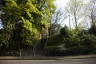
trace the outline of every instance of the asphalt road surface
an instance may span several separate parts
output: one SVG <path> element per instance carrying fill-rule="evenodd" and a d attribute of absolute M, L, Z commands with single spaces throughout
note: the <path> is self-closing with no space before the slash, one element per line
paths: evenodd
<path fill-rule="evenodd" d="M 71 59 L 57 60 L 0 60 L 0 64 L 96 64 L 96 58 L 91 58 L 89 59 Z"/>

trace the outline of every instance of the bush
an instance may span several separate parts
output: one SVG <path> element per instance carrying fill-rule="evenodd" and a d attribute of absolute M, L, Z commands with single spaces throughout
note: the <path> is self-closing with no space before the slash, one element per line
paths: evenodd
<path fill-rule="evenodd" d="M 96 35 L 96 25 L 92 25 L 90 29 L 89 28 L 89 33 L 95 35 Z"/>
<path fill-rule="evenodd" d="M 84 41 L 81 42 L 82 48 L 84 53 L 95 53 L 96 51 L 95 52 L 96 46 L 96 36 L 92 35 L 88 34 L 90 35 L 84 35 L 80 38 Z"/>

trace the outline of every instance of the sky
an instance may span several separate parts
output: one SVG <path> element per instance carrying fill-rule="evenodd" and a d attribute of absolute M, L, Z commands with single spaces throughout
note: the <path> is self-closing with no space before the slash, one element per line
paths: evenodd
<path fill-rule="evenodd" d="M 2 25 L 1 18 L 0 21 L 0 29 L 3 28 Z"/>
<path fill-rule="evenodd" d="M 64 13 L 64 8 L 66 7 L 68 2 L 70 1 L 68 0 L 56 0 L 54 3 L 57 9 L 61 9 Z M 65 25 L 69 26 L 69 21 L 68 23 L 69 19 L 70 18 L 66 18 L 64 21 L 63 19 L 61 25 L 64 26 Z M 85 4 L 89 2 L 89 0 L 81 0 L 84 1 Z M 71 23 L 71 27 L 74 27 L 74 25 L 72 21 Z M 61 20 L 63 18 L 62 16 Z M 71 18 L 70 20 L 72 20 Z"/>
<path fill-rule="evenodd" d="M 56 0 L 54 3 L 56 8 L 59 9 L 61 9 L 64 14 L 64 9 L 69 1 L 70 0 Z M 63 26 L 65 25 L 69 26 L 69 21 L 68 23 L 69 19 L 67 17 L 64 21 L 62 16 L 61 21 L 62 22 L 61 25 Z M 72 23 L 71 22 L 71 24 L 72 24 Z"/>
<path fill-rule="evenodd" d="M 57 8 L 62 8 L 63 9 L 69 1 L 70 0 L 56 0 L 54 3 Z M 86 3 L 85 4 L 89 2 L 91 0 L 82 0 Z"/>
<path fill-rule="evenodd" d="M 56 0 L 55 2 L 55 6 L 58 8 L 64 8 L 68 2 L 70 0 Z"/>

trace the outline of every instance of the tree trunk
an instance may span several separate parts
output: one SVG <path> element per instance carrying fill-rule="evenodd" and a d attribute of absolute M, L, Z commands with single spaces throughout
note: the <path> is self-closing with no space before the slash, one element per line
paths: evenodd
<path fill-rule="evenodd" d="M 75 26 L 76 32 L 78 29 L 77 20 L 76 15 L 76 11 L 74 14 Z"/>
<path fill-rule="evenodd" d="M 22 50 L 20 48 L 20 58 L 22 55 Z"/>
<path fill-rule="evenodd" d="M 70 14 L 69 17 L 69 22 L 70 32 L 71 30 L 71 25 L 70 18 Z"/>

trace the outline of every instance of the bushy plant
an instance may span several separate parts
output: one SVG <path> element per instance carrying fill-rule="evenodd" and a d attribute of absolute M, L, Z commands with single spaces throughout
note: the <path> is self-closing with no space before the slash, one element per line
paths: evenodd
<path fill-rule="evenodd" d="M 89 35 L 91 34 L 87 35 L 82 35 L 81 40 L 82 38 L 81 46 L 82 44 L 82 49 L 84 53 L 95 53 L 96 51 L 95 52 L 96 46 L 96 36 L 94 35 Z"/>

